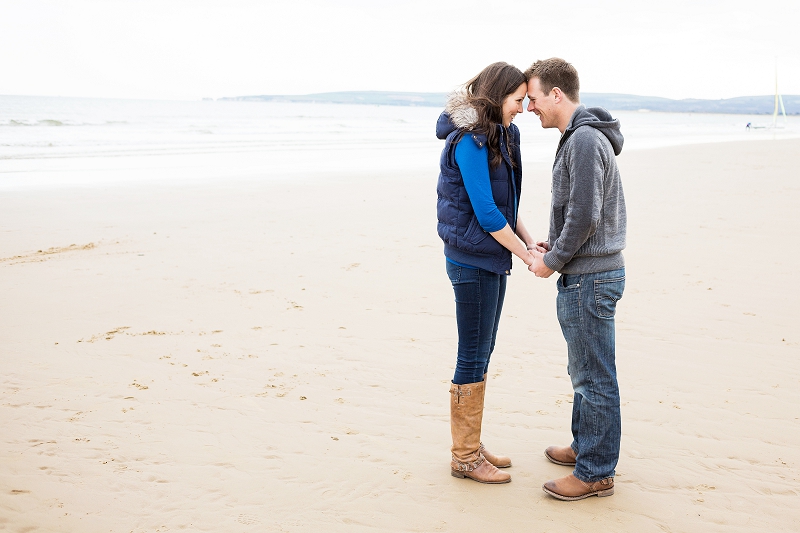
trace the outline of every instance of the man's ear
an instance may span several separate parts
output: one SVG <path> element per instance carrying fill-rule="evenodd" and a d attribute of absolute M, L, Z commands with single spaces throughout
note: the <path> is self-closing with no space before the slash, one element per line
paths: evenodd
<path fill-rule="evenodd" d="M 554 95 L 554 102 L 556 103 L 560 103 L 564 100 L 564 95 L 562 91 L 559 87 L 553 87 L 552 91 Z"/>

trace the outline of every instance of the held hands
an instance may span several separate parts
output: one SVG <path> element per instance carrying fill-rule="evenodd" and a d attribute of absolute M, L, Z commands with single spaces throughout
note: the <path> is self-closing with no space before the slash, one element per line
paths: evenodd
<path fill-rule="evenodd" d="M 528 247 L 532 259 L 531 263 L 526 262 L 528 265 L 528 270 L 534 273 L 538 277 L 547 278 L 555 272 L 551 269 L 543 262 L 543 257 L 546 252 L 550 250 L 549 242 L 540 241 L 534 246 Z"/>

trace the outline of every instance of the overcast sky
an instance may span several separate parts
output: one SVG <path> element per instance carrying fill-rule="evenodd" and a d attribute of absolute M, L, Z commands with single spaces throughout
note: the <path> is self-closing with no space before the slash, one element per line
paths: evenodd
<path fill-rule="evenodd" d="M 782 94 L 800 94 L 800 0 L 669 0 L 460 1 L 416 0 L 258 0 L 0 0 L 0 94 L 179 99 L 264 94 L 304 94 L 339 90 L 448 91 L 496 60 L 508 61 L 524 69 L 537 59 L 560 55 L 578 67 L 584 92 L 611 92 L 679 98 L 720 98 L 773 93 L 776 58 Z"/>

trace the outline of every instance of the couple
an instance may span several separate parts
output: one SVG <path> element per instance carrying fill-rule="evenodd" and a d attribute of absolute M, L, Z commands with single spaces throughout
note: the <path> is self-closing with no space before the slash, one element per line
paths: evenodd
<path fill-rule="evenodd" d="M 458 339 L 457 363 L 451 389 L 452 476 L 488 483 L 508 483 L 511 475 L 497 469 L 511 466 L 511 459 L 491 453 L 481 442 L 481 429 L 488 364 L 493 351 L 513 255 L 521 259 L 536 276 L 546 278 L 558 270 L 557 316 L 568 348 L 568 370 L 574 391 L 571 427 L 573 439 L 569 446 L 550 446 L 545 451 L 546 458 L 559 465 L 574 466 L 573 474 L 545 483 L 542 490 L 560 500 L 577 500 L 592 496 L 611 496 L 614 491 L 614 470 L 618 460 L 621 429 L 619 392 L 616 378 L 614 313 L 626 283 L 622 250 L 625 246 L 626 214 L 622 187 L 615 157 L 621 151 L 623 140 L 619 125 L 603 108 L 586 108 L 580 104 L 578 74 L 573 66 L 560 58 L 552 58 L 535 62 L 525 73 L 503 62 L 490 65 L 450 98 L 437 124 L 437 137 L 447 140 L 441 156 L 438 186 L 438 232 L 444 243 L 447 272 L 455 293 Z M 549 240 L 536 243 L 518 216 L 522 179 L 519 130 L 511 121 L 520 112 L 526 95 L 529 99 L 528 109 L 538 116 L 543 128 L 558 128 L 562 134 L 553 168 Z"/>

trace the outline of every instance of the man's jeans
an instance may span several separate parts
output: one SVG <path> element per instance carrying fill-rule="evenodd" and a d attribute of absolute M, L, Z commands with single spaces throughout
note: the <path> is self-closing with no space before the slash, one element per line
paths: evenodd
<path fill-rule="evenodd" d="M 568 369 L 574 392 L 572 416 L 573 449 L 577 455 L 574 476 L 585 482 L 593 482 L 613 476 L 619 455 L 621 431 L 620 403 L 615 362 L 615 313 L 617 301 L 622 297 L 625 284 L 625 269 L 586 274 L 562 274 L 558 281 L 557 314 L 568 349 Z"/>
<path fill-rule="evenodd" d="M 458 385 L 483 381 L 483 375 L 488 372 L 489 361 L 494 347 L 506 289 L 507 276 L 493 273 L 483 269 L 462 267 L 446 261 L 446 269 L 455 293 L 458 342 L 457 362 L 453 382 Z"/>

